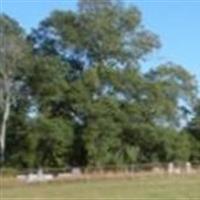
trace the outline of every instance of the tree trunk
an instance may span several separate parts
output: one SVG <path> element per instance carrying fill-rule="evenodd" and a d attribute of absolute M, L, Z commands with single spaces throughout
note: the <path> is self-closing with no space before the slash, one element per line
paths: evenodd
<path fill-rule="evenodd" d="M 5 159 L 5 152 L 6 136 L 7 122 L 9 117 L 10 111 L 10 98 L 8 94 L 5 100 L 5 106 L 3 116 L 1 127 L 0 140 L 0 144 L 1 158 L 1 162 L 3 163 Z"/>

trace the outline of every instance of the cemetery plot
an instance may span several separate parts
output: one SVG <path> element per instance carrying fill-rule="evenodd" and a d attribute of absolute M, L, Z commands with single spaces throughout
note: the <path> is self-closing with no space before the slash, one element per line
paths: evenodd
<path fill-rule="evenodd" d="M 136 200 L 140 199 L 147 200 L 151 199 L 158 200 L 163 200 L 161 199 L 170 200 L 178 199 L 185 200 L 200 200 L 200 174 L 190 174 L 180 175 L 174 174 L 172 175 L 166 174 L 164 175 L 143 175 L 137 176 L 127 179 L 123 178 L 119 179 L 97 180 L 71 181 L 73 182 L 61 181 L 46 183 L 40 183 L 28 184 L 16 182 L 17 180 L 1 179 L 1 200 L 31 199 L 35 198 L 36 199 L 42 198 L 56 200 L 61 198 L 66 200 L 70 199 L 84 199 L 91 200 L 100 199 L 104 200 L 109 199 L 113 199 L 122 200 L 127 199 Z"/>

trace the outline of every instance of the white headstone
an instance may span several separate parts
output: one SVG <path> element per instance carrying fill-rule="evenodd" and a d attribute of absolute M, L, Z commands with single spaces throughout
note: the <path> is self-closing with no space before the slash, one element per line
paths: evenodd
<path fill-rule="evenodd" d="M 72 174 L 75 175 L 80 175 L 81 173 L 81 169 L 77 167 L 76 167 L 72 169 Z"/>
<path fill-rule="evenodd" d="M 26 181 L 29 183 L 39 182 L 38 181 L 38 176 L 35 174 L 31 173 L 27 175 L 27 177 Z"/>
<path fill-rule="evenodd" d="M 192 174 L 192 167 L 190 162 L 186 162 L 185 169 L 186 167 L 186 173 L 190 174 L 191 172 Z"/>
<path fill-rule="evenodd" d="M 168 173 L 170 174 L 174 173 L 174 165 L 171 161 L 168 165 Z"/>

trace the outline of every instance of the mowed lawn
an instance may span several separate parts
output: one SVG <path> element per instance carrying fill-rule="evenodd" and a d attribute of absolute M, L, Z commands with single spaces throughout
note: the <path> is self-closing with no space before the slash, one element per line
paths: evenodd
<path fill-rule="evenodd" d="M 155 175 L 147 176 L 137 176 L 130 179 L 100 180 L 94 180 L 67 182 L 57 182 L 37 184 L 22 184 L 18 183 L 13 180 L 4 179 L 6 178 L 1 179 L 1 200 L 30 200 L 34 199 L 43 200 L 57 200 L 61 199 L 66 200 L 130 200 L 200 200 L 200 173 L 199 175 L 171 176 L 164 175 L 162 176 Z"/>

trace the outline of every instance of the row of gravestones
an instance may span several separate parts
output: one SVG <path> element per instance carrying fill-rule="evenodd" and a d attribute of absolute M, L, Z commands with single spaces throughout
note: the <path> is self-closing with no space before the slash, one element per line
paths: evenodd
<path fill-rule="evenodd" d="M 42 169 L 39 169 L 37 173 L 30 173 L 27 175 L 18 175 L 17 178 L 19 180 L 24 181 L 28 183 L 40 182 L 44 182 L 51 181 L 55 179 L 55 176 L 52 174 L 45 174 Z M 168 164 L 167 169 L 167 173 L 170 174 L 178 174 L 185 173 L 190 174 L 194 172 L 194 170 L 190 162 L 187 162 L 184 167 L 178 167 L 173 164 L 172 162 Z M 81 171 L 80 168 L 73 168 L 71 173 L 60 173 L 57 178 L 68 178 L 72 176 L 76 176 L 81 175 Z M 153 170 L 155 171 L 153 172 L 160 172 L 163 170 L 159 168 L 157 168 Z"/>
<path fill-rule="evenodd" d="M 44 173 L 42 169 L 38 169 L 37 173 L 30 173 L 26 175 L 18 175 L 17 178 L 18 180 L 29 183 L 42 182 L 47 182 L 55 180 L 55 178 L 60 179 L 58 178 L 62 179 L 69 178 L 73 176 L 77 176 L 81 174 L 81 172 L 80 168 L 73 168 L 71 173 L 60 173 L 56 176 L 50 173 Z"/>
<path fill-rule="evenodd" d="M 42 169 L 40 169 L 36 172 L 38 173 L 30 173 L 26 175 L 18 175 L 17 178 L 18 180 L 23 181 L 28 183 L 41 182 L 46 182 L 54 180 L 54 176 L 51 174 L 44 174 Z"/>
<path fill-rule="evenodd" d="M 188 174 L 190 174 L 194 172 L 194 168 L 193 170 L 191 163 L 190 162 L 186 162 L 184 167 L 177 167 L 173 164 L 175 163 L 173 163 L 172 162 L 168 164 L 167 172 L 170 174 L 182 174 L 180 173 L 184 172 Z"/>

